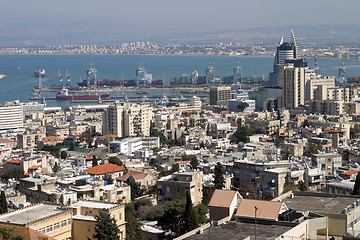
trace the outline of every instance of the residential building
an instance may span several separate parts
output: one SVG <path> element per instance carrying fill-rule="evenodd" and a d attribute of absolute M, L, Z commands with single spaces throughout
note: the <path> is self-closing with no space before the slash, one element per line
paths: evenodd
<path fill-rule="evenodd" d="M 186 199 L 186 193 L 190 191 L 190 196 L 193 204 L 196 205 L 202 202 L 202 172 L 184 172 L 182 173 L 178 172 L 174 173 L 174 174 L 160 178 L 157 182 L 157 198 L 158 202 L 162 202 L 169 201 L 177 199 Z"/>
<path fill-rule="evenodd" d="M 124 175 L 117 178 L 115 179 L 118 181 L 122 181 L 127 183 L 130 185 L 135 183 L 139 183 L 141 186 L 150 187 L 155 185 L 156 183 L 156 179 L 157 179 L 155 175 L 139 172 L 130 170 L 125 174 Z"/>
<path fill-rule="evenodd" d="M 292 109 L 296 108 L 305 104 L 305 66 L 299 67 L 295 67 L 294 64 L 287 64 L 283 66 L 283 74 L 282 97 L 282 106 L 287 109 Z"/>
<path fill-rule="evenodd" d="M 14 102 L 10 103 L 3 104 L 5 105 L 0 106 L 0 133 L 11 132 L 19 132 L 23 131 L 23 108 L 20 104 L 18 100 Z"/>
<path fill-rule="evenodd" d="M 328 177 L 333 176 L 336 172 L 336 170 L 340 168 L 342 165 L 342 155 L 340 154 L 334 153 L 328 152 L 330 153 L 324 152 L 323 153 L 313 154 L 312 157 L 312 166 L 316 167 L 321 168 L 323 175 Z"/>
<path fill-rule="evenodd" d="M 77 239 L 73 237 L 72 230 L 73 219 L 72 218 L 73 214 L 71 210 L 54 204 L 40 204 L 32 206 L 19 210 L 5 214 L 0 216 L 0 226 L 14 226 L 29 227 L 39 232 L 47 235 L 56 239 Z M 87 228 L 81 228 L 78 230 L 82 231 Z M 77 238 L 82 239 L 84 238 Z"/>
<path fill-rule="evenodd" d="M 147 104 L 132 104 L 128 102 L 122 103 L 116 102 L 112 105 L 110 105 L 108 109 L 104 112 L 103 117 L 103 126 L 102 128 L 103 134 L 108 133 L 113 134 L 119 137 L 132 136 L 150 136 L 150 123 L 153 115 L 152 108 Z"/>
<path fill-rule="evenodd" d="M 99 211 L 104 211 L 110 215 L 114 219 L 119 230 L 119 240 L 124 240 L 126 232 L 125 211 L 125 205 L 120 205 L 116 204 L 99 202 L 91 201 L 80 201 L 69 206 L 72 211 L 72 221 L 73 219 L 72 228 L 72 240 L 94 239 L 93 236 L 95 233 L 95 226 L 97 222 L 94 216 L 99 215 Z"/>
<path fill-rule="evenodd" d="M 104 164 L 95 166 L 91 168 L 90 168 L 83 171 L 87 173 L 91 176 L 96 176 L 102 178 L 102 179 L 112 177 L 110 178 L 114 179 L 117 177 L 122 176 L 125 170 L 125 168 L 114 164 L 108 163 L 109 164 Z"/>
<path fill-rule="evenodd" d="M 212 86 L 210 89 L 210 105 L 217 105 L 218 103 L 218 101 L 226 101 L 230 99 L 231 99 L 231 87 L 229 86 Z"/>
<path fill-rule="evenodd" d="M 135 152 L 142 150 L 150 150 L 154 148 L 159 148 L 160 146 L 160 142 L 159 137 L 138 137 L 134 138 L 127 138 L 117 141 L 113 141 L 109 143 L 109 152 L 112 153 L 121 153 L 127 155 L 134 155 Z"/>
<path fill-rule="evenodd" d="M 211 221 L 217 221 L 227 217 L 231 219 L 233 215 L 243 199 L 239 192 L 230 190 L 226 190 L 216 189 L 214 192 L 208 205 L 210 216 Z"/>

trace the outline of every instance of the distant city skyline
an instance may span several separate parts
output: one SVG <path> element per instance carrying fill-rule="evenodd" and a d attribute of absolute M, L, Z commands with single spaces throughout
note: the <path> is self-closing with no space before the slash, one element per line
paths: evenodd
<path fill-rule="evenodd" d="M 312 1 L 306 0 L 299 2 L 279 0 L 238 1 L 234 0 L 221 1 L 209 0 L 198 0 L 194 1 L 186 0 L 176 2 L 163 0 L 147 1 L 143 0 L 133 1 L 123 1 L 109 0 L 105 1 L 85 0 L 69 1 L 71 0 L 58 1 L 32 0 L 34 1 L 19 0 L 2 2 L 2 12 L 0 16 L 0 30 L 2 34 L 0 45 L 6 45 L 10 43 L 26 45 L 67 43 L 76 41 L 83 42 L 104 42 L 154 39 L 159 40 L 167 37 L 178 39 L 184 33 L 195 35 L 199 32 L 215 32 L 233 30 L 242 30 L 263 27 L 309 25 L 356 24 L 360 23 L 360 17 L 357 11 L 360 6 L 360 1 L 350 0 L 343 4 L 334 0 L 324 0 Z M 227 34 L 219 37 L 227 37 Z"/>

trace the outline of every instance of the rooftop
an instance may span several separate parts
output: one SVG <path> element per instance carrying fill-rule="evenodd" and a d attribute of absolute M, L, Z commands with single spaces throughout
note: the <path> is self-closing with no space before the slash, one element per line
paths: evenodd
<path fill-rule="evenodd" d="M 99 209 L 109 209 L 118 206 L 117 204 L 106 203 L 91 201 L 80 201 L 76 203 L 75 203 L 70 206 L 70 208 L 74 208 L 83 207 Z"/>
<path fill-rule="evenodd" d="M 218 207 L 230 207 L 231 203 L 236 195 L 237 193 L 237 191 L 225 190 L 216 189 L 213 194 L 211 199 L 209 203 L 209 206 Z"/>
<path fill-rule="evenodd" d="M 306 212 L 308 211 L 320 213 L 324 213 L 339 214 L 349 205 L 351 205 L 355 202 L 360 198 L 350 196 L 348 197 L 343 195 L 323 194 L 304 194 L 300 195 L 295 192 L 294 197 L 290 198 L 288 197 L 281 200 L 286 204 L 289 209 L 294 209 L 298 211 Z"/>
<path fill-rule="evenodd" d="M 243 199 L 240 204 L 236 213 L 235 216 L 249 218 L 255 218 L 255 207 L 257 210 L 256 217 L 260 219 L 264 219 L 276 221 L 278 219 L 278 215 L 280 214 L 283 203 L 281 202 L 265 201 L 261 200 Z"/>
<path fill-rule="evenodd" d="M 104 164 L 95 166 L 83 171 L 89 174 L 96 175 L 100 175 L 102 174 L 115 172 L 124 171 L 125 169 L 125 168 L 114 164 L 108 163 L 110 164 Z"/>
<path fill-rule="evenodd" d="M 250 236 L 254 236 L 254 224 L 250 223 L 246 223 L 230 221 L 230 222 L 216 226 L 211 227 L 211 235 L 212 239 L 218 239 L 235 240 L 244 239 Z M 266 239 L 275 237 L 280 235 L 290 230 L 293 227 L 285 226 L 271 225 L 257 224 L 257 239 Z M 209 230 L 205 229 L 202 234 L 196 234 L 184 239 L 187 240 L 209 240 Z"/>
<path fill-rule="evenodd" d="M 52 215 L 61 213 L 67 210 L 62 209 L 59 209 L 59 205 L 41 204 L 33 206 L 17 211 L 7 214 L 0 216 L 0 222 L 6 222 L 14 224 L 20 224 L 22 225 L 27 224 L 39 219 L 51 216 Z"/>

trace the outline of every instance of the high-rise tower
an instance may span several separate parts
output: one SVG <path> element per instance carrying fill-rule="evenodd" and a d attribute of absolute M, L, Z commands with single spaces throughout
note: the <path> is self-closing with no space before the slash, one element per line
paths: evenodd
<path fill-rule="evenodd" d="M 239 83 L 241 88 L 241 66 L 239 60 L 234 68 L 233 73 L 233 82 L 234 84 Z"/>
<path fill-rule="evenodd" d="M 299 49 L 295 35 L 293 30 L 291 30 L 291 35 L 292 41 L 290 42 L 284 42 L 284 37 L 281 38 L 279 43 L 277 47 L 277 50 L 275 55 L 274 62 L 273 72 L 269 74 L 269 87 L 282 87 L 282 73 L 281 75 L 282 65 L 283 65 L 287 63 L 291 63 L 295 61 L 296 60 L 300 59 L 299 53 Z"/>
<path fill-rule="evenodd" d="M 211 61 L 210 60 L 208 67 L 206 69 L 206 84 L 209 85 L 210 85 L 214 77 L 214 75 L 213 70 L 214 72 L 214 67 Z"/>

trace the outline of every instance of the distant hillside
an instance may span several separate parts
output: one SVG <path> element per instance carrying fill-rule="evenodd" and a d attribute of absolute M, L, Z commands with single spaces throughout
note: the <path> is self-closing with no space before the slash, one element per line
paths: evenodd
<path fill-rule="evenodd" d="M 171 41 L 190 42 L 204 41 L 208 42 L 231 41 L 260 42 L 270 43 L 277 42 L 283 35 L 286 39 L 290 39 L 290 28 L 294 29 L 296 35 L 299 41 L 306 43 L 323 43 L 327 44 L 338 43 L 357 43 L 360 39 L 360 25 L 325 25 L 321 26 L 303 25 L 296 26 L 285 26 L 256 28 L 241 30 L 216 31 L 212 32 L 205 32 L 187 33 L 177 34 L 168 39 Z M 158 40 L 161 39 L 159 35 Z"/>
<path fill-rule="evenodd" d="M 36 32 L 29 26 L 23 25 L 22 28 L 13 29 L 11 25 L 4 25 L 0 26 L 0 31 L 3 35 L 0 39 L 0 46 L 42 46 L 52 44 L 116 44 L 121 42 L 140 41 L 195 43 L 208 43 L 233 41 L 250 42 L 260 42 L 272 44 L 277 43 L 282 35 L 286 39 L 290 39 L 290 29 L 293 28 L 300 43 L 348 44 L 358 44 L 360 39 L 360 25 L 306 25 L 286 26 L 255 28 L 239 30 L 221 30 L 209 32 L 194 32 L 172 33 L 164 30 L 144 29 L 140 26 L 136 29 L 125 26 L 120 26 L 116 24 L 100 24 L 88 26 L 84 23 L 78 24 L 71 29 L 62 29 L 61 26 L 50 26 L 42 25 Z"/>

